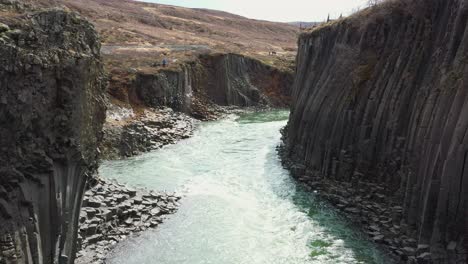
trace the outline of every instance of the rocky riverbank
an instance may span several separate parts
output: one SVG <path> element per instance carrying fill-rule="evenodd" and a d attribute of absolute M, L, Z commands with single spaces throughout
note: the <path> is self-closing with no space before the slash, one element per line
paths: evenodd
<path fill-rule="evenodd" d="M 103 159 L 116 159 L 134 156 L 139 154 L 160 148 L 165 145 L 176 143 L 178 141 L 190 137 L 198 121 L 182 113 L 176 112 L 169 108 L 162 108 L 156 109 L 150 108 L 146 108 L 140 111 L 142 113 L 135 113 L 131 108 L 124 108 L 113 105 L 108 112 L 106 121 L 103 128 L 104 137 L 100 148 Z"/>
<path fill-rule="evenodd" d="M 203 121 L 194 118 L 183 113 L 174 111 L 170 108 L 165 107 L 153 108 L 147 107 L 138 110 L 138 113 L 132 109 L 115 105 L 109 105 L 107 113 L 107 118 L 103 128 L 104 138 L 100 146 L 101 158 L 108 160 L 126 158 L 161 148 L 166 145 L 177 143 L 178 141 L 191 137 L 198 124 Z M 251 111 L 261 111 L 270 108 L 266 106 L 245 107 L 231 106 L 220 106 L 212 104 L 213 105 L 205 105 L 206 111 L 203 120 L 208 121 L 216 120 L 230 114 L 239 114 Z"/>
<path fill-rule="evenodd" d="M 176 212 L 180 195 L 130 188 L 114 181 L 99 178 L 92 181 L 92 186 L 85 194 L 79 220 L 79 234 L 78 238 L 79 250 L 77 256 L 76 263 L 81 264 L 91 263 L 96 264 L 104 263 L 107 254 L 116 244 L 132 235 L 135 235 L 150 228 L 155 228 L 162 223 L 165 217 Z M 154 109 L 145 107 L 144 113 L 138 117 L 131 109 L 111 105 L 107 113 L 107 120 L 104 126 L 104 143 L 111 147 L 103 151 L 114 151 L 101 153 L 107 158 L 125 158 L 156 149 L 168 144 L 173 144 L 182 139 L 190 137 L 198 121 L 182 113 L 175 112 L 169 108 Z M 240 114 L 249 111 L 260 111 L 266 109 L 259 107 L 242 108 L 238 107 L 217 107 L 210 110 L 213 114 L 211 120 L 230 114 Z M 131 151 L 127 152 L 118 152 L 123 149 Z M 110 143 L 109 139 L 117 139 Z"/>
<path fill-rule="evenodd" d="M 416 240 L 401 231 L 408 227 L 401 223 L 402 217 L 403 209 L 399 204 L 391 195 L 387 195 L 385 188 L 385 184 L 372 183 L 361 179 L 362 174 L 355 172 L 352 178 L 347 182 L 343 182 L 314 175 L 311 171 L 305 170 L 304 166 L 296 164 L 285 156 L 283 148 L 279 148 L 279 152 L 282 157 L 283 166 L 289 169 L 293 177 L 307 190 L 328 202 L 332 206 L 339 210 L 345 217 L 358 226 L 366 233 L 371 241 L 382 245 L 384 250 L 389 249 L 389 255 L 394 255 L 395 259 L 402 260 L 409 263 L 431 263 L 431 256 L 429 252 L 429 245 L 425 244 L 418 244 Z"/>
<path fill-rule="evenodd" d="M 173 194 L 130 188 L 114 181 L 101 179 L 96 179 L 93 183 L 93 187 L 86 192 L 84 196 L 82 208 L 79 219 L 80 224 L 78 240 L 79 250 L 75 263 L 82 264 L 94 264 L 103 263 L 108 252 L 119 242 L 133 235 L 137 234 L 150 228 L 154 228 L 161 224 L 168 215 L 174 213 L 179 205 L 178 202 L 181 197 Z"/>

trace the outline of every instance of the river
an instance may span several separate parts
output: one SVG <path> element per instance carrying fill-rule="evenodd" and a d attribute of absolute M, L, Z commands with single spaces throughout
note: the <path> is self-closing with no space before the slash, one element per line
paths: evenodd
<path fill-rule="evenodd" d="M 132 185 L 158 190 L 176 191 L 184 196 L 178 212 L 170 217 L 156 229 L 128 239 L 118 245 L 108 257 L 108 263 L 115 264 L 295 264 L 318 263 L 389 263 L 375 246 L 361 233 L 351 226 L 332 209 L 316 197 L 301 190 L 281 165 L 275 149 L 280 142 L 280 129 L 287 123 L 288 111 L 272 111 L 230 116 L 222 120 L 201 124 L 193 137 L 162 149 L 126 160 L 105 162 L 100 169 L 101 175 Z"/>

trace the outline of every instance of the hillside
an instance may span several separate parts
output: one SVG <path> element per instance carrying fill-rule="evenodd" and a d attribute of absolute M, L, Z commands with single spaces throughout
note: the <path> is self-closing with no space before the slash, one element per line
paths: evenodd
<path fill-rule="evenodd" d="M 268 51 L 275 51 L 279 52 L 292 51 L 296 49 L 296 38 L 299 30 L 296 26 L 285 23 L 279 23 L 255 20 L 224 12 L 204 9 L 195 9 L 125 0 L 38 0 L 44 6 L 58 6 L 63 5 L 75 11 L 92 20 L 101 36 L 104 45 L 203 45 L 219 51 L 244 52 L 250 52 L 260 54 L 268 53 Z"/>
<path fill-rule="evenodd" d="M 266 64 L 289 71 L 293 69 L 297 46 L 296 42 L 299 31 L 299 27 L 289 24 L 255 20 L 220 11 L 201 9 L 194 9 L 165 5 L 124 0 L 25 0 L 32 5 L 46 8 L 55 7 L 62 7 L 78 13 L 90 20 L 95 26 L 100 35 L 102 43 L 102 53 L 106 69 L 110 74 L 110 80 L 109 93 L 114 96 L 119 94 L 126 98 L 128 91 L 136 77 L 138 72 L 157 73 L 161 70 L 161 63 L 163 59 L 167 60 L 171 68 L 177 68 L 181 65 L 194 61 L 202 54 L 236 53 L 257 59 Z M 122 96 L 117 96 L 115 103 L 128 103 L 128 99 L 122 101 Z M 269 55 L 274 51 L 276 55 Z"/>

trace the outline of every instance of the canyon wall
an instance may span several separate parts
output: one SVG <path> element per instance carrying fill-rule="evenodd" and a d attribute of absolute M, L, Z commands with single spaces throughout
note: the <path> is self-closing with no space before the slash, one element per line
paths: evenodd
<path fill-rule="evenodd" d="M 52 10 L 33 13 L 15 10 L 21 6 L 7 0 L 1 0 L 0 5 L 0 194 L 0 263 L 73 263 L 76 249 L 77 224 L 86 181 L 97 168 L 98 151 L 97 146 L 101 136 L 102 124 L 105 118 L 104 93 L 106 83 L 100 59 L 100 44 L 93 26 L 76 15 L 58 10 Z"/>
<path fill-rule="evenodd" d="M 280 70 L 265 64 L 257 60 L 236 54 L 210 54 L 201 56 L 196 60 L 191 62 L 160 70 L 156 73 L 138 73 L 135 84 L 136 94 L 146 105 L 154 107 L 164 105 L 183 112 L 190 113 L 192 109 L 193 97 L 202 98 L 215 104 L 225 106 L 229 105 L 246 106 L 267 105 L 285 107 L 289 105 L 290 95 L 290 87 L 293 81 L 293 73 L 285 70 Z"/>
<path fill-rule="evenodd" d="M 163 68 L 154 73 L 148 73 L 138 72 L 136 78 L 134 88 L 137 96 L 145 105 L 153 107 L 166 106 L 178 111 L 189 113 L 192 102 L 193 90 L 192 86 L 193 78 L 203 73 L 203 70 L 199 64 L 194 62 L 189 64 L 182 64 L 170 69 Z"/>
<path fill-rule="evenodd" d="M 292 170 L 293 174 L 314 189 L 318 187 L 325 196 L 370 227 L 369 234 L 378 242 L 386 244 L 403 259 L 423 261 L 441 260 L 445 263 L 465 263 L 468 243 L 468 157 L 468 2 L 463 0 L 387 1 L 379 6 L 369 8 L 349 17 L 320 26 L 300 36 L 296 78 L 292 93 L 292 109 L 289 123 L 284 132 L 285 148 L 283 153 L 286 163 Z"/>

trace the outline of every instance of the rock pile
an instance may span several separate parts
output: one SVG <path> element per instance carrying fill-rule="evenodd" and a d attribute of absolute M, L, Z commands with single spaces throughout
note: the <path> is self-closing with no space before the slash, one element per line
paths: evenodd
<path fill-rule="evenodd" d="M 144 190 L 145 189 L 133 189 L 121 184 L 107 180 L 98 179 L 94 187 L 93 187 L 85 193 L 83 204 L 79 219 L 80 224 L 78 242 L 82 248 L 77 254 L 77 258 L 76 263 L 103 263 L 105 257 L 109 250 L 116 244 L 130 235 L 141 232 L 150 228 L 154 228 L 158 226 L 168 214 L 174 213 L 177 209 L 180 197 L 174 194 L 170 194 Z"/>
<path fill-rule="evenodd" d="M 103 157 L 107 159 L 113 159 L 133 156 L 143 152 L 147 152 L 162 147 L 162 146 L 175 143 L 180 140 L 191 136 L 195 125 L 194 119 L 182 113 L 176 112 L 169 108 L 154 110 L 145 110 L 143 115 L 129 119 L 127 122 L 123 121 L 107 120 L 104 129 L 104 141 L 102 145 Z"/>
<path fill-rule="evenodd" d="M 363 174 L 355 172 L 351 179 L 346 182 L 336 179 L 321 177 L 299 165 L 295 164 L 283 156 L 283 165 L 290 170 L 294 178 L 300 182 L 306 190 L 329 202 L 332 206 L 339 210 L 345 217 L 362 228 L 372 241 L 385 246 L 394 255 L 403 263 L 417 263 L 419 264 L 430 263 L 439 258 L 433 258 L 428 244 L 419 243 L 413 237 L 417 234 L 407 234 L 408 227 L 403 221 L 403 207 L 399 205 L 398 194 L 389 193 L 384 183 L 380 184 L 370 182 L 363 180 Z M 285 155 L 280 147 L 279 151 L 281 155 Z M 447 261 L 445 257 L 440 260 Z M 456 244 L 455 240 L 452 244 Z"/>

